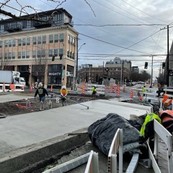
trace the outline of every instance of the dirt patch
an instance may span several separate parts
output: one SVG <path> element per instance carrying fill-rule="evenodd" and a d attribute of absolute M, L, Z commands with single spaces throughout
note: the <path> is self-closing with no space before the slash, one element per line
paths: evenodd
<path fill-rule="evenodd" d="M 0 118 L 4 118 L 4 116 L 11 116 L 16 115 L 23 114 L 27 113 L 40 111 L 40 103 L 37 96 L 37 98 L 35 99 L 33 98 L 26 100 L 27 99 L 12 101 L 4 103 L 0 103 Z M 89 101 L 94 99 L 98 99 L 99 97 L 95 98 L 97 97 L 94 98 L 90 96 L 80 95 L 68 95 L 67 99 L 64 105 L 63 106 L 61 100 L 59 100 L 59 96 L 55 95 L 52 95 L 52 97 L 47 97 L 45 102 L 44 105 L 44 110 L 56 108 L 73 104 L 81 103 L 84 102 Z M 31 94 L 23 93 L 22 94 L 22 95 L 26 94 L 26 98 Z M 30 95 L 33 96 L 33 94 Z"/>

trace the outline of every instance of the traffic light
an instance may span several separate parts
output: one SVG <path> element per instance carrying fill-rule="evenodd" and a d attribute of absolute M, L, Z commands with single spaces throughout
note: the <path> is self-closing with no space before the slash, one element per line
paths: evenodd
<path fill-rule="evenodd" d="M 55 59 L 55 55 L 52 56 L 52 61 L 56 60 Z"/>
<path fill-rule="evenodd" d="M 163 62 L 162 65 L 162 69 L 165 69 L 165 62 Z"/>
<path fill-rule="evenodd" d="M 145 62 L 144 69 L 147 69 L 148 67 L 148 62 Z"/>

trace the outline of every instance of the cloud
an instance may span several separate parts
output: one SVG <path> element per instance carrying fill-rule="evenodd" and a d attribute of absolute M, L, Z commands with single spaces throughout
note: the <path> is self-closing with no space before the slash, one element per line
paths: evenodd
<path fill-rule="evenodd" d="M 172 4 L 173 4 L 172 0 L 167 0 L 166 2 L 163 0 L 115 0 L 87 0 L 88 4 L 83 0 L 67 0 L 59 7 L 66 9 L 73 17 L 74 24 L 74 28 L 79 32 L 79 46 L 86 43 L 81 49 L 79 53 L 80 63 L 84 63 L 103 64 L 103 58 L 106 62 L 106 59 L 113 59 L 115 56 L 108 56 L 111 54 L 124 54 L 128 55 L 155 54 L 165 54 L 167 51 L 167 34 L 166 29 L 162 30 L 165 26 L 173 22 L 173 17 L 172 13 L 173 9 Z M 50 10 L 56 7 L 58 3 L 51 3 L 50 1 L 42 0 L 34 1 L 34 8 L 35 8 L 41 11 L 46 10 Z M 149 58 L 138 56 L 140 57 L 130 57 L 129 55 L 128 59 L 131 60 L 137 58 L 141 61 L 132 61 L 132 65 L 139 65 L 142 70 L 144 62 Z M 90 24 L 100 26 L 98 25 L 115 24 L 121 24 L 125 26 L 106 26 L 102 27 L 90 26 L 79 26 L 75 24 Z M 91 53 L 96 56 L 99 54 L 100 60 L 92 60 L 96 57 L 88 57 L 86 61 L 86 57 L 84 55 Z M 29 5 L 33 6 L 33 1 L 27 0 L 21 0 L 20 3 L 24 5 Z M 159 71 L 161 61 L 156 63 L 155 69 L 155 73 Z M 11 1 L 10 4 L 12 7 L 19 8 L 15 1 Z M 173 31 L 170 27 L 170 44 L 171 46 L 173 35 Z M 151 26 L 144 26 L 144 24 L 163 24 L 165 25 Z M 164 62 L 166 56 L 159 57 L 155 57 L 156 60 L 161 58 Z M 141 26 L 127 26 L 130 24 L 136 25 L 141 24 Z M 101 54 L 107 54 L 106 58 L 102 57 Z M 27 12 L 33 12 L 30 8 Z M 11 9 L 7 8 L 8 10 L 13 10 Z M 14 11 L 20 13 L 15 10 Z"/>

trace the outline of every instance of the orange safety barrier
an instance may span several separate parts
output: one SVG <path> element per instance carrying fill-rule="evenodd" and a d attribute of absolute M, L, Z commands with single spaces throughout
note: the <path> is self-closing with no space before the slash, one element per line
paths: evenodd
<path fill-rule="evenodd" d="M 10 85 L 10 90 L 13 91 L 15 90 L 15 86 L 12 82 Z"/>
<path fill-rule="evenodd" d="M 163 97 L 162 102 L 165 108 L 166 107 L 167 107 L 171 105 L 172 103 L 172 99 L 169 99 L 169 96 L 166 94 L 164 94 Z"/>
<path fill-rule="evenodd" d="M 82 94 L 85 94 L 86 86 L 85 82 L 84 84 L 83 82 L 81 88 L 82 90 Z"/>
<path fill-rule="evenodd" d="M 134 95 L 134 92 L 132 88 L 130 91 L 130 99 L 133 99 Z"/>
<path fill-rule="evenodd" d="M 116 88 L 116 95 L 119 96 L 120 96 L 120 85 L 118 84 Z"/>

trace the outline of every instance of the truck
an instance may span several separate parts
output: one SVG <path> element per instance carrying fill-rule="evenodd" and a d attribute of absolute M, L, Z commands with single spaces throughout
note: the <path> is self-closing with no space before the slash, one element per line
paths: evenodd
<path fill-rule="evenodd" d="M 20 72 L 16 71 L 1 70 L 0 71 L 0 84 L 11 84 L 11 83 L 15 84 L 19 84 L 25 86 L 26 84 L 25 79 L 22 77 L 20 77 Z"/>

